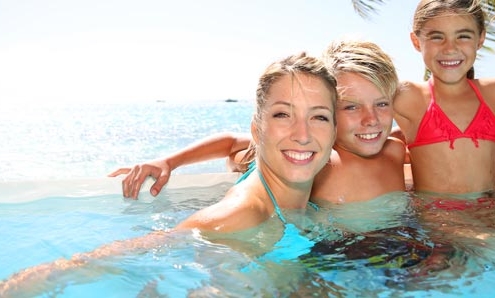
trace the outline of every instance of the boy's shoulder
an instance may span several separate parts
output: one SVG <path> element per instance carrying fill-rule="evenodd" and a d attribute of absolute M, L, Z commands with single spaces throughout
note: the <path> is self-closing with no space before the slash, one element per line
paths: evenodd
<path fill-rule="evenodd" d="M 406 147 L 404 142 L 400 139 L 395 137 L 389 136 L 386 141 L 383 148 L 382 152 L 383 154 L 393 158 L 396 159 L 402 163 L 404 159 L 406 152 Z"/>
<path fill-rule="evenodd" d="M 391 144 L 391 146 L 401 147 L 405 147 L 405 143 L 404 142 L 401 138 L 394 136 L 389 136 L 386 141 L 386 144 Z"/>

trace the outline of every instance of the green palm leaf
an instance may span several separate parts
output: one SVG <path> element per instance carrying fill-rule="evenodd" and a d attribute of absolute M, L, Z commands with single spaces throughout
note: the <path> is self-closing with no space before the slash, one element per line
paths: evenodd
<path fill-rule="evenodd" d="M 359 15 L 361 17 L 364 19 L 368 19 L 370 18 L 372 13 L 377 13 L 377 6 L 380 5 L 384 4 L 386 2 L 383 0 L 351 0 L 354 9 Z"/>

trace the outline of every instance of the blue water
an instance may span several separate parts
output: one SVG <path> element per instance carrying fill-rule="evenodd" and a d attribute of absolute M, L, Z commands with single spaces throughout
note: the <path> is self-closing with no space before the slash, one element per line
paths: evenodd
<path fill-rule="evenodd" d="M 233 103 L 219 100 L 215 101 L 182 103 L 157 102 L 108 104 L 75 104 L 35 103 L 26 105 L 0 103 L 0 134 L 2 141 L 0 148 L 0 181 L 13 181 L 103 177 L 118 167 L 130 165 L 163 156 L 212 133 L 227 131 L 240 132 L 249 132 L 250 122 L 254 107 L 252 101 L 240 101 Z M 180 168 L 176 173 L 220 172 L 226 170 L 223 159 Z"/>
<path fill-rule="evenodd" d="M 108 191 L 100 192 L 95 185 L 86 185 L 81 190 L 79 179 L 102 178 L 117 168 L 161 157 L 213 133 L 225 131 L 248 132 L 254 104 L 248 101 L 229 103 L 219 100 L 210 102 L 178 103 L 159 102 L 106 104 L 50 104 L 18 105 L 1 103 L 0 108 L 0 134 L 2 141 L 0 148 L 0 182 L 7 186 L 17 185 L 19 196 L 9 188 L 0 188 L 0 236 L 3 244 L 0 256 L 0 279 L 27 267 L 92 249 L 110 241 L 142 235 L 153 230 L 170 228 L 193 212 L 218 200 L 229 187 L 228 183 L 205 188 L 190 188 L 182 190 L 165 190 L 155 200 L 146 191 L 138 201 L 122 199 L 118 185 Z M 493 211 L 488 209 L 470 216 L 486 218 L 488 222 L 464 226 L 455 218 L 465 216 L 462 212 L 444 213 L 446 228 L 472 236 L 446 240 L 457 246 L 449 261 L 450 268 L 417 278 L 406 278 L 395 271 L 363 265 L 361 261 L 337 263 L 331 259 L 316 264 L 316 273 L 296 262 L 277 263 L 258 259 L 260 247 L 266 248 L 277 235 L 269 232 L 280 223 L 276 218 L 261 229 L 236 236 L 237 240 L 228 238 L 212 242 L 193 235 L 179 235 L 157 250 L 94 263 L 89 269 L 54 277 L 46 282 L 44 296 L 71 297 L 89 296 L 120 297 L 155 297 L 159 296 L 182 297 L 193 295 L 200 297 L 238 297 L 283 296 L 297 285 L 311 294 L 320 292 L 320 296 L 341 294 L 347 297 L 384 297 L 395 296 L 428 297 L 489 296 L 493 293 L 495 242 L 493 238 Z M 331 216 L 322 218 L 330 225 L 313 232 L 317 236 L 323 231 L 327 237 L 344 226 L 350 231 L 371 223 L 374 228 L 387 227 L 390 222 L 384 219 L 383 201 L 375 201 L 366 207 L 349 210 L 336 208 Z M 225 160 L 215 160 L 178 169 L 174 174 L 220 173 L 225 171 Z M 60 194 L 45 194 L 39 189 L 60 180 L 62 187 Z M 312 283 L 316 276 L 327 278 L 320 284 Z M 401 194 L 391 198 L 395 203 L 405 197 Z M 27 195 L 36 199 L 15 203 L 16 198 L 23 201 Z M 320 272 L 322 265 L 337 269 Z M 374 209 L 378 210 L 375 221 L 372 215 Z M 2 200 L 8 196 L 9 202 Z"/>

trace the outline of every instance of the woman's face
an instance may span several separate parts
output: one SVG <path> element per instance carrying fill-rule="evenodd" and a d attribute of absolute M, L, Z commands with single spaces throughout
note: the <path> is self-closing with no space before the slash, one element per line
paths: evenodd
<path fill-rule="evenodd" d="M 337 103 L 337 111 L 336 111 L 338 135 L 335 146 L 360 156 L 367 157 L 378 154 L 382 149 L 390 133 L 393 122 L 393 112 L 392 101 L 384 96 L 375 85 L 358 74 L 354 73 L 343 73 L 338 76 L 337 80 L 340 97 Z"/>
<path fill-rule="evenodd" d="M 334 95 L 322 79 L 315 76 L 304 74 L 297 74 L 296 76 L 286 75 L 278 79 L 272 86 L 268 92 L 261 123 L 253 123 L 252 128 L 253 136 L 258 145 L 257 150 L 259 157 L 259 161 L 268 167 L 272 173 L 289 183 L 304 183 L 311 182 L 314 177 L 329 160 L 330 155 L 336 132 L 333 120 L 333 111 L 332 99 Z"/>

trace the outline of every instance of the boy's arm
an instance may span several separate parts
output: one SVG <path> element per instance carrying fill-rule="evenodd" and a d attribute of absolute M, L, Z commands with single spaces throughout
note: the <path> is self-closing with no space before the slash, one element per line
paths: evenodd
<path fill-rule="evenodd" d="M 200 140 L 162 159 L 155 160 L 136 165 L 131 168 L 121 168 L 109 174 L 110 177 L 115 177 L 122 174 L 127 174 L 122 183 L 124 197 L 137 198 L 141 187 L 147 177 L 150 176 L 156 179 L 155 183 L 151 187 L 150 191 L 153 196 L 157 195 L 169 180 L 171 172 L 175 169 L 181 166 L 217 158 L 221 158 L 236 155 L 234 154 L 248 148 L 252 138 L 249 134 L 233 133 L 218 133 Z"/>

